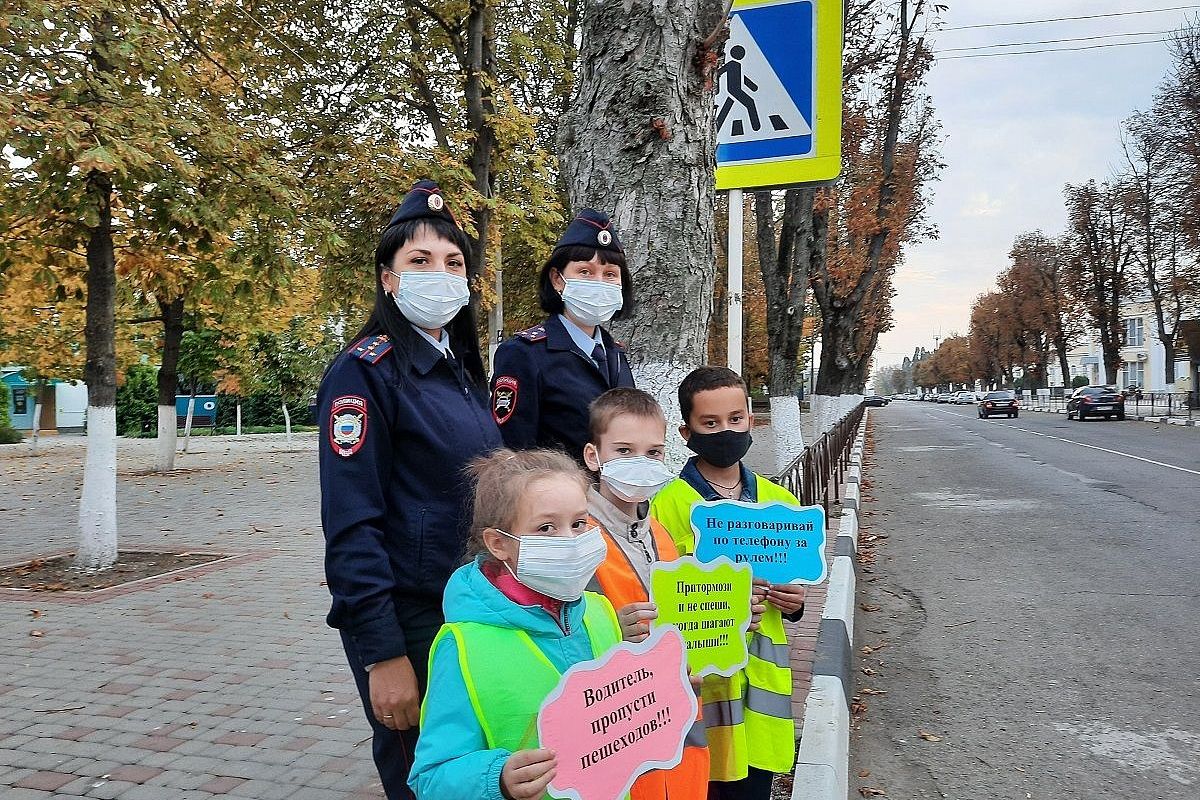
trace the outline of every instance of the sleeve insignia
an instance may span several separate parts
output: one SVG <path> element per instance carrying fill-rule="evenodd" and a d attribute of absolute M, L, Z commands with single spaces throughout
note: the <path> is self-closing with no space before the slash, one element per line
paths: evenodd
<path fill-rule="evenodd" d="M 393 347 L 386 335 L 378 335 L 364 338 L 355 344 L 351 349 L 352 356 L 373 365 L 379 362 Z"/>
<path fill-rule="evenodd" d="M 367 404 L 364 398 L 349 395 L 336 398 L 332 403 L 329 422 L 329 442 L 336 454 L 347 458 L 355 454 L 362 446 L 365 439 L 368 420 Z"/>
<path fill-rule="evenodd" d="M 518 381 L 513 377 L 503 376 L 496 379 L 492 395 L 492 411 L 495 422 L 499 425 L 504 425 L 515 411 L 517 403 L 519 388 Z"/>
<path fill-rule="evenodd" d="M 530 328 L 519 332 L 514 335 L 527 341 L 534 342 L 541 341 L 547 338 L 547 333 L 543 324 L 540 324 Z"/>

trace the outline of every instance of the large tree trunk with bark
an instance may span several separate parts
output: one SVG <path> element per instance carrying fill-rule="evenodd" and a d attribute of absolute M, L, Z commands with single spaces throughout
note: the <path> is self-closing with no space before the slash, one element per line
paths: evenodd
<path fill-rule="evenodd" d="M 815 189 L 790 189 L 785 193 L 777 240 L 773 192 L 755 192 L 756 239 L 767 304 L 768 357 L 769 361 L 768 389 L 776 451 L 776 469 L 783 472 L 804 448 L 798 395 L 799 377 L 798 357 L 802 340 L 809 266 L 817 247 L 814 240 L 813 209 Z"/>
<path fill-rule="evenodd" d="M 714 279 L 714 114 L 709 52 L 701 45 L 721 20 L 722 7 L 712 0 L 635 0 L 622 4 L 589 3 L 583 10 L 578 85 L 560 129 L 559 144 L 572 213 L 585 206 L 610 212 L 618 228 L 633 277 L 639 305 L 632 317 L 613 326 L 627 343 L 637 384 L 663 401 L 669 418 L 678 416 L 675 392 L 683 375 L 704 361 Z"/>
<path fill-rule="evenodd" d="M 107 569 L 115 563 L 117 556 L 116 484 L 116 382 L 115 315 L 116 276 L 112 232 L 112 183 L 106 174 L 94 170 L 87 179 L 88 190 L 95 204 L 97 219 L 86 244 L 87 280 L 87 298 L 85 332 L 86 358 L 84 376 L 88 391 L 87 428 L 87 447 L 82 491 L 79 510 L 79 536 L 75 567 L 87 571 Z"/>
<path fill-rule="evenodd" d="M 482 282 L 486 278 L 488 262 L 488 244 L 492 218 L 491 199 L 494 195 L 495 181 L 493 162 L 497 141 L 492 122 L 495 111 L 493 88 L 496 82 L 495 35 L 495 14 L 488 0 L 470 0 L 466 29 L 467 39 L 464 92 L 469 129 L 474 132 L 469 162 L 475 189 L 484 199 L 473 213 L 476 232 L 472 242 L 475 257 L 470 265 L 472 286 L 471 305 L 478 319 Z"/>
<path fill-rule="evenodd" d="M 158 397 L 157 414 L 157 472 L 168 472 L 174 468 L 177 442 L 177 426 L 176 397 L 178 389 L 178 374 L 177 369 L 183 332 L 184 297 L 180 296 L 170 301 L 159 300 L 163 330 L 163 344 L 161 364 L 157 378 Z"/>

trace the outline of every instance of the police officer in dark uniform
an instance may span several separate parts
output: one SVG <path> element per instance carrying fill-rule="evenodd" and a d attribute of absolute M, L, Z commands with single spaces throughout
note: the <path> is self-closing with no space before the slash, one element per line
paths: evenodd
<path fill-rule="evenodd" d="M 607 214 L 584 208 L 568 227 L 539 275 L 539 301 L 542 309 L 550 315 L 543 323 L 516 334 L 496 349 L 492 387 L 492 413 L 507 446 L 516 449 L 546 447 L 562 449 L 579 460 L 588 437 L 589 404 L 610 388 L 635 386 L 625 350 L 603 326 L 633 312 L 633 286 L 621 243 Z"/>
<path fill-rule="evenodd" d="M 462 470 L 469 461 L 503 444 L 488 408 L 487 384 L 468 300 L 467 267 L 469 241 L 450 213 L 438 186 L 423 180 L 406 196 L 382 235 L 375 256 L 376 297 L 373 312 L 353 343 L 330 365 L 319 390 L 321 512 L 326 541 L 325 571 L 333 601 L 327 622 L 339 630 L 374 736 L 373 753 L 388 799 L 413 798 L 406 781 L 416 743 L 420 699 L 425 689 L 429 648 L 442 622 L 442 596 L 447 579 L 462 555 L 469 523 L 466 512 L 470 491 Z"/>

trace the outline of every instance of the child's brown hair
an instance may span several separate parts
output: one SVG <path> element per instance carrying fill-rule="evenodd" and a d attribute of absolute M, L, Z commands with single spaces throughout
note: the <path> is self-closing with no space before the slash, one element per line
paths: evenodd
<path fill-rule="evenodd" d="M 466 470 L 473 480 L 473 513 L 471 533 L 466 546 L 465 561 L 470 561 L 478 555 L 489 553 L 482 537 L 483 530 L 487 528 L 499 529 L 517 535 L 512 530 L 521 498 L 530 486 L 540 480 L 557 475 L 563 475 L 576 480 L 586 493 L 589 483 L 576 461 L 561 451 L 545 449 L 517 451 L 499 449 L 473 460 Z"/>
<path fill-rule="evenodd" d="M 594 445 L 599 445 L 599 438 L 603 435 L 616 417 L 622 414 L 630 414 L 636 416 L 661 420 L 665 429 L 666 421 L 664 412 L 655 398 L 645 391 L 634 388 L 619 387 L 606 391 L 594 400 L 589 407 L 589 441 Z"/>

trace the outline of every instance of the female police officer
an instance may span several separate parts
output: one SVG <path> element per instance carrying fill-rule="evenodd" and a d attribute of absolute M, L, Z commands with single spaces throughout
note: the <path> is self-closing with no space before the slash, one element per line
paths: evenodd
<path fill-rule="evenodd" d="M 467 238 L 449 213 L 438 186 L 423 180 L 406 196 L 382 235 L 375 256 L 375 308 L 355 341 L 332 362 L 317 397 L 324 429 L 319 456 L 327 582 L 333 598 L 328 624 L 338 628 L 374 735 L 373 755 L 389 800 L 413 797 L 405 783 L 414 750 L 430 645 L 442 621 L 442 589 L 464 548 L 468 489 L 461 470 L 471 459 L 502 444 L 488 408 L 485 377 L 471 312 L 466 271 Z"/>
<path fill-rule="evenodd" d="M 633 286 L 622 248 L 608 215 L 584 208 L 568 227 L 539 275 L 539 303 L 550 316 L 543 323 L 521 332 L 500 345 L 496 351 L 492 387 L 492 413 L 508 448 L 550 447 L 562 449 L 579 460 L 588 437 L 588 409 L 591 401 L 610 388 L 634 386 L 625 350 L 602 325 L 633 311 Z"/>

